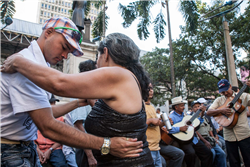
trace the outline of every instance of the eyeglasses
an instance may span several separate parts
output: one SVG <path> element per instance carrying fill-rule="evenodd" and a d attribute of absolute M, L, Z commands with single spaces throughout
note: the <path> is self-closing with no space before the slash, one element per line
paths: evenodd
<path fill-rule="evenodd" d="M 77 40 L 77 42 L 78 40 L 80 45 L 83 39 L 81 32 L 75 29 L 68 27 L 56 27 L 53 29 L 67 29 L 72 30 L 72 34 L 73 38 Z"/>

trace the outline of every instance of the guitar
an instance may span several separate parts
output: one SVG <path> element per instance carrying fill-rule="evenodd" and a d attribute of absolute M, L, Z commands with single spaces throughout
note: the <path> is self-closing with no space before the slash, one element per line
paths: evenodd
<path fill-rule="evenodd" d="M 173 138 L 170 137 L 166 132 L 161 129 L 160 128 L 161 134 L 161 138 L 167 145 L 171 145 L 173 142 L 174 141 Z"/>
<path fill-rule="evenodd" d="M 217 109 L 227 108 L 227 107 L 232 109 L 232 112 L 230 116 L 227 116 L 221 113 L 217 115 L 213 116 L 216 121 L 222 126 L 226 128 L 232 128 L 237 124 L 239 115 L 245 110 L 245 107 L 240 103 L 242 103 L 241 99 L 239 99 L 242 94 L 247 87 L 247 86 L 245 83 L 239 92 L 234 98 L 232 97 L 227 98 L 225 102 L 222 106 L 218 107 Z"/>
<path fill-rule="evenodd" d="M 187 125 L 188 127 L 188 129 L 184 132 L 180 132 L 173 134 L 169 134 L 169 136 L 170 136 L 176 140 L 177 142 L 182 143 L 190 143 L 192 140 L 194 136 L 194 134 L 195 128 L 199 126 L 200 124 L 200 123 L 199 119 L 196 119 L 202 111 L 202 110 L 199 109 L 193 116 L 189 115 L 185 116 L 182 121 L 175 124 L 171 127 L 181 127 Z"/>

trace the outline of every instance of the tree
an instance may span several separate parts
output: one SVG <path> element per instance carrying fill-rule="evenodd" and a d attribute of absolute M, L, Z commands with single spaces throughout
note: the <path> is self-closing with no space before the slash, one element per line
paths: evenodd
<path fill-rule="evenodd" d="M 109 17 L 107 16 L 105 11 L 106 9 L 106 1 L 99 0 L 97 1 L 88 1 L 87 5 L 88 9 L 89 12 L 90 6 L 93 3 L 96 9 L 100 9 L 101 7 L 103 8 L 102 11 L 100 11 L 96 19 L 93 24 L 93 28 L 92 35 L 93 38 L 100 36 L 105 36 L 105 30 L 107 29 L 108 25 L 108 21 Z M 103 26 L 104 25 L 106 26 Z"/>
<path fill-rule="evenodd" d="M 232 42 L 237 49 L 241 48 L 246 52 L 249 54 L 250 52 L 250 33 L 250 23 L 249 25 L 250 19 L 250 1 L 248 1 L 248 6 L 245 8 L 245 12 L 241 15 L 233 20 L 232 24 L 230 25 L 231 33 L 232 34 L 231 37 Z"/>
<path fill-rule="evenodd" d="M 5 19 L 6 17 L 10 17 L 13 18 L 13 14 L 14 15 L 16 11 L 15 8 L 15 4 L 14 0 L 9 0 L 7 1 L 1 1 L 0 6 L 1 4 L 1 21 L 4 25 L 5 23 Z"/>
<path fill-rule="evenodd" d="M 176 94 L 185 96 L 189 99 L 196 99 L 199 97 L 209 97 L 218 96 L 217 92 L 217 82 L 223 78 L 227 78 L 227 70 L 226 55 L 222 22 L 222 17 L 217 17 L 203 22 L 198 22 L 196 33 L 191 34 L 187 26 L 181 27 L 182 32 L 177 40 L 173 42 L 174 64 L 176 82 L 185 81 L 187 89 L 186 95 L 184 95 L 179 86 L 176 89 Z M 164 87 L 165 91 L 163 94 L 159 94 L 156 89 L 156 99 L 161 103 L 166 91 L 167 93 L 172 90 L 169 86 L 169 63 L 168 52 L 157 48 L 152 52 L 150 52 L 141 58 L 141 60 L 149 74 L 155 86 L 160 88 Z M 202 15 L 216 8 L 220 5 L 218 0 L 212 7 L 210 7 L 203 3 L 197 3 L 198 12 Z M 240 65 L 238 48 L 236 47 L 242 39 L 239 39 L 233 43 L 232 42 L 235 59 L 236 67 Z M 232 27 L 236 23 L 232 22 L 237 18 L 238 11 L 236 10 L 227 14 L 226 17 Z M 240 26 L 233 28 L 230 27 L 231 32 L 239 32 Z"/>
<path fill-rule="evenodd" d="M 157 0 L 151 0 L 149 1 L 137 1 L 129 3 L 129 5 L 125 6 L 120 3 L 119 6 L 119 10 L 124 20 L 123 24 L 122 22 L 124 28 L 126 28 L 130 26 L 134 21 L 134 20 L 139 19 L 139 22 L 137 26 L 137 33 L 140 40 L 145 40 L 149 37 L 150 33 L 148 30 L 148 28 L 152 22 L 154 25 L 154 31 L 157 43 L 165 37 L 165 30 L 166 22 L 163 13 L 162 8 L 158 11 L 160 11 L 157 15 L 154 21 L 151 20 L 150 11 L 154 5 L 159 4 L 157 3 L 162 3 L 162 6 L 164 6 L 164 3 Z M 192 0 L 188 1 L 182 0 L 184 1 L 180 1 L 180 10 L 182 13 L 184 17 L 187 24 L 188 29 L 192 30 L 194 33 L 196 28 L 198 16 L 196 2 Z"/>

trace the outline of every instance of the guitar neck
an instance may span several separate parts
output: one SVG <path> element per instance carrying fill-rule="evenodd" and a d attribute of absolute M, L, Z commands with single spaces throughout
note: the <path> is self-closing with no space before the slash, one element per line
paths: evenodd
<path fill-rule="evenodd" d="M 202 110 L 199 109 L 191 118 L 189 121 L 192 123 L 193 122 L 195 118 L 197 118 L 202 111 Z"/>
<path fill-rule="evenodd" d="M 234 98 L 231 103 L 232 105 L 233 106 L 238 100 L 244 91 L 247 87 L 247 86 L 245 83 L 241 89 L 240 90 L 238 94 L 237 92 L 237 94 Z"/>

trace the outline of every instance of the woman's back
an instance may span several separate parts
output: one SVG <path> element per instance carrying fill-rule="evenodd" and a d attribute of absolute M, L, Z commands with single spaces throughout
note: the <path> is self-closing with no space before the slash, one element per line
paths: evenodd
<path fill-rule="evenodd" d="M 98 166 L 124 166 L 128 167 L 133 166 L 153 166 L 153 162 L 146 138 L 146 131 L 147 127 L 146 120 L 146 112 L 142 109 L 138 112 L 134 114 L 122 114 L 116 111 L 111 108 L 102 100 L 98 100 L 90 113 L 87 118 L 85 122 L 85 128 L 88 133 L 103 137 L 121 137 L 136 138 L 140 141 L 143 141 L 143 148 L 142 146 L 143 151 L 141 152 L 139 157 L 133 158 L 122 158 L 116 157 L 110 154 L 106 155 L 101 155 L 101 152 L 98 150 L 93 150 L 93 153 L 98 162 Z"/>

